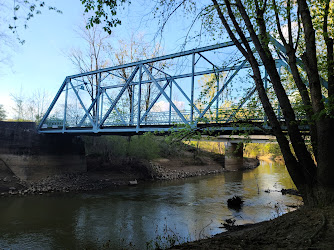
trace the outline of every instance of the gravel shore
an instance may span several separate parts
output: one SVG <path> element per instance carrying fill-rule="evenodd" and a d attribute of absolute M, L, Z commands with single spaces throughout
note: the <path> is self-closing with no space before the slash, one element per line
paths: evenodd
<path fill-rule="evenodd" d="M 128 161 L 118 162 L 118 166 L 107 166 L 94 168 L 90 168 L 86 173 L 72 174 L 64 174 L 52 176 L 39 180 L 31 181 L 23 181 L 19 179 L 9 170 L 3 169 L 0 172 L 0 196 L 43 194 L 57 192 L 81 192 L 106 189 L 124 185 L 129 185 L 130 181 L 136 180 L 140 182 L 156 180 L 172 180 L 192 177 L 209 175 L 223 173 L 224 169 L 222 165 L 205 156 L 197 165 L 192 162 L 186 161 L 185 158 L 181 159 L 158 159 L 153 161 L 135 160 L 132 159 L 130 164 Z M 244 165 L 244 169 L 257 167 L 258 163 L 257 159 L 246 159 Z M 119 164 L 124 164 L 121 168 Z"/>

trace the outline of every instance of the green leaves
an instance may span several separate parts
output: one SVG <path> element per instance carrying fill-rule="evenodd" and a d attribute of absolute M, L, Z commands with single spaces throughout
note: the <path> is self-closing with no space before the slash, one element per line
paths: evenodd
<path fill-rule="evenodd" d="M 20 37 L 19 33 L 19 29 L 23 27 L 25 29 L 29 28 L 28 27 L 28 21 L 32 19 L 35 15 L 39 15 L 42 14 L 42 9 L 46 7 L 46 5 L 44 1 L 36 0 L 25 0 L 22 2 L 18 2 L 13 8 L 14 13 L 13 16 L 13 23 L 9 23 L 8 28 L 13 32 L 11 33 L 16 34 L 18 42 L 24 45 L 25 41 Z M 62 13 L 62 11 L 53 6 L 47 6 L 48 10 L 53 11 L 60 14 Z M 14 3 L 16 3 L 15 0 Z"/>
<path fill-rule="evenodd" d="M 126 2 L 131 3 L 130 1 L 124 0 L 81 0 L 81 2 L 85 8 L 84 12 L 88 14 L 92 13 L 91 14 L 91 17 L 88 18 L 88 23 L 86 27 L 88 29 L 92 28 L 95 25 L 103 24 L 103 30 L 109 34 L 111 34 L 113 28 L 121 24 L 121 20 L 119 18 L 115 17 L 117 15 L 117 11 L 118 7 L 119 6 Z"/>

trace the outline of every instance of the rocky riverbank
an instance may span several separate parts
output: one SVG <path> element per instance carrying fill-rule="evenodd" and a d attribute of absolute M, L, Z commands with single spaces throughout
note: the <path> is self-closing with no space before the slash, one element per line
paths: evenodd
<path fill-rule="evenodd" d="M 211 155 L 204 155 L 195 157 L 191 154 L 186 153 L 181 157 L 162 158 L 150 161 L 134 159 L 135 158 L 117 158 L 106 161 L 101 161 L 100 157 L 92 156 L 87 156 L 88 171 L 86 173 L 74 174 L 65 174 L 52 176 L 39 180 L 22 181 L 15 176 L 8 168 L 2 167 L 0 170 L 0 196 L 17 195 L 42 194 L 57 192 L 80 192 L 113 188 L 123 185 L 127 185 L 132 181 L 136 180 L 138 183 L 146 181 L 163 180 L 173 180 L 177 179 L 216 174 L 224 172 L 223 161 L 223 157 L 216 158 Z M 257 159 L 244 159 L 244 169 L 254 168 L 260 164 Z"/>

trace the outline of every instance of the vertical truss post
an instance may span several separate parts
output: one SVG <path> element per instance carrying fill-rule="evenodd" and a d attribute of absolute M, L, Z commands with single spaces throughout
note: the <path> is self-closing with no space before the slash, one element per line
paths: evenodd
<path fill-rule="evenodd" d="M 141 105 L 141 89 L 142 73 L 142 65 L 140 65 L 139 68 L 139 78 L 138 89 L 139 87 L 138 92 L 138 106 L 137 123 L 136 132 L 138 133 L 140 127 L 140 123 L 141 109 L 140 111 Z"/>
<path fill-rule="evenodd" d="M 195 53 L 192 53 L 192 70 L 191 87 L 191 102 L 190 119 L 191 124 L 193 121 L 193 115 L 194 99 L 194 85 L 195 69 Z"/>
<path fill-rule="evenodd" d="M 183 90 L 178 84 L 175 80 L 174 78 L 171 78 L 173 82 L 173 83 L 178 89 L 186 99 L 190 104 L 191 102 L 191 101 L 184 91 Z M 200 111 L 195 105 L 194 108 L 197 112 L 200 116 Z"/>
<path fill-rule="evenodd" d="M 129 125 L 133 125 L 134 119 L 133 120 L 134 116 L 134 103 L 135 89 L 135 85 L 133 85 L 132 88 L 132 95 L 131 99 L 132 97 L 131 105 L 130 120 Z"/>
<path fill-rule="evenodd" d="M 96 104 L 95 125 L 96 129 L 98 127 L 99 121 L 100 105 L 100 98 L 101 90 L 100 92 L 101 78 L 101 71 L 98 75 L 97 85 L 97 89 Z"/>
<path fill-rule="evenodd" d="M 141 118 L 140 123 L 144 121 L 142 120 L 146 119 L 147 122 L 147 115 L 156 103 L 158 99 L 159 99 L 162 94 L 162 92 L 161 92 L 159 93 L 158 93 L 154 100 L 153 100 L 148 108 L 145 112 L 143 116 Z M 163 84 L 162 90 L 164 91 L 168 85 L 170 80 L 167 80 L 166 84 L 164 86 Z"/>
<path fill-rule="evenodd" d="M 114 108 L 116 107 L 117 103 L 118 102 L 125 91 L 129 86 L 129 85 L 132 81 L 138 71 L 139 67 L 137 65 L 136 67 L 131 74 L 131 76 L 129 77 L 119 93 L 118 94 L 104 116 L 100 122 L 99 126 L 101 127 L 108 117 Z"/>
<path fill-rule="evenodd" d="M 104 94 L 106 90 L 101 88 L 102 92 L 101 93 L 101 103 L 100 116 L 99 120 L 101 120 L 103 115 L 103 110 L 104 98 Z"/>
<path fill-rule="evenodd" d="M 85 112 L 85 113 L 89 119 L 93 127 L 94 130 L 95 124 L 91 116 L 89 113 L 89 112 L 86 108 L 79 95 L 77 90 L 75 88 L 71 81 L 69 81 L 69 83 L 71 86 L 76 96 Z"/>
<path fill-rule="evenodd" d="M 146 68 L 144 64 L 143 67 L 145 71 L 151 79 L 159 90 L 162 95 L 166 98 L 169 103 L 171 103 L 171 104 L 173 108 L 185 124 L 189 125 L 189 123 L 185 118 L 183 115 L 172 101 L 165 92 L 164 90 L 165 89 L 161 87 L 158 82 L 147 68 Z M 169 84 L 168 81 L 167 82 L 164 87 L 165 87 Z"/>
<path fill-rule="evenodd" d="M 244 60 L 237 68 L 230 78 L 226 81 L 222 87 L 217 93 L 214 97 L 205 108 L 202 112 L 199 117 L 199 119 L 203 117 L 208 110 L 210 109 L 211 105 L 215 102 L 218 97 L 237 74 L 244 66 L 246 64 L 247 60 Z"/>
<path fill-rule="evenodd" d="M 66 122 L 67 117 L 66 119 L 67 113 L 67 109 L 68 93 L 68 82 L 66 85 L 65 101 L 64 111 L 63 126 L 62 130 L 64 131 L 62 131 L 64 134 Z"/>
<path fill-rule="evenodd" d="M 171 103 L 169 103 L 169 125 L 171 125 L 171 110 L 172 108 Z M 173 83 L 171 80 L 170 85 L 170 98 L 172 101 L 172 83 Z"/>
<path fill-rule="evenodd" d="M 219 105 L 219 95 L 216 102 L 216 122 L 218 122 L 218 118 L 219 112 L 218 113 Z M 219 72 L 217 72 L 215 73 L 217 84 L 216 94 L 218 94 L 219 88 Z"/>

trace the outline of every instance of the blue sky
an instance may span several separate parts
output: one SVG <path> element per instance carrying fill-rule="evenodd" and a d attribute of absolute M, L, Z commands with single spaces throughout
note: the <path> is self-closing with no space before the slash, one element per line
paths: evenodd
<path fill-rule="evenodd" d="M 64 14 L 58 14 L 50 11 L 44 10 L 42 14 L 35 17 L 29 22 L 29 29 L 20 31 L 20 36 L 26 41 L 24 45 L 14 44 L 14 49 L 8 49 L 11 61 L 9 64 L 1 65 L 0 74 L 1 89 L 0 96 L 0 104 L 4 105 L 9 116 L 11 111 L 12 102 L 10 94 L 18 94 L 22 88 L 23 94 L 28 95 L 38 89 L 45 89 L 52 95 L 54 95 L 65 76 L 74 72 L 74 68 L 62 52 L 68 50 L 72 45 L 76 45 L 81 42 L 73 31 L 74 27 L 79 25 L 82 19 L 82 8 L 79 1 L 74 1 L 58 0 L 57 5 L 59 9 L 63 10 Z M 71 1 L 71 5 L 67 4 Z M 17 42 L 14 38 L 13 42 Z"/>
<path fill-rule="evenodd" d="M 0 104 L 4 105 L 10 119 L 11 115 L 13 103 L 10 94 L 14 94 L 18 95 L 21 91 L 27 97 L 37 90 L 46 90 L 53 97 L 66 76 L 77 73 L 77 71 L 65 54 L 72 48 L 81 46 L 82 42 L 75 30 L 78 27 L 83 24 L 83 7 L 79 0 L 50 0 L 50 5 L 54 4 L 59 9 L 63 11 L 63 15 L 45 9 L 42 14 L 34 17 L 28 24 L 30 28 L 20 31 L 20 36 L 26 41 L 24 45 L 15 44 L 16 40 L 14 39 L 14 49 L 7 51 L 10 56 L 11 62 L 0 66 L 0 82 L 1 86 L 0 99 Z M 155 22 L 146 23 L 141 18 L 142 13 L 148 10 L 147 6 L 133 6 L 137 4 L 132 2 L 131 10 L 138 10 L 129 12 L 125 11 L 126 19 L 122 18 L 123 24 L 115 30 L 116 39 L 127 39 L 133 33 L 144 33 L 148 39 L 152 39 L 157 30 L 156 26 L 151 24 Z M 180 27 L 180 23 L 177 16 L 166 27 L 162 43 L 166 52 L 170 53 L 179 51 L 182 43 L 185 32 Z"/>
<path fill-rule="evenodd" d="M 65 54 L 72 48 L 83 47 L 83 41 L 75 31 L 78 27 L 82 26 L 84 22 L 83 15 L 83 7 L 79 0 L 49 0 L 50 5 L 54 5 L 64 13 L 60 14 L 48 10 L 44 10 L 42 14 L 34 17 L 29 23 L 29 29 L 20 31 L 20 36 L 26 41 L 24 45 L 15 44 L 14 49 L 8 51 L 11 59 L 11 63 L 0 65 L 0 82 L 1 86 L 0 97 L 0 104 L 4 105 L 7 112 L 8 118 L 12 118 L 12 112 L 13 102 L 10 95 L 14 94 L 18 95 L 22 90 L 22 94 L 27 97 L 36 91 L 46 90 L 50 95 L 53 98 L 66 76 L 78 73 L 78 71 L 72 64 Z M 142 0 L 131 3 L 129 10 L 124 10 L 122 14 L 122 25 L 114 30 L 115 40 L 122 39 L 129 39 L 131 35 L 138 33 L 143 34 L 148 43 L 154 38 L 158 29 L 157 20 L 153 20 L 152 15 L 143 15 L 143 13 L 149 14 L 151 7 L 144 4 L 151 2 L 146 0 Z M 174 15 L 165 27 L 162 39 L 159 37 L 153 42 L 159 42 L 163 47 L 166 54 L 180 51 L 191 19 L 187 19 L 180 15 Z M 198 43 L 194 41 L 193 43 L 188 43 L 186 49 L 191 49 L 198 46 Z M 213 41 L 202 42 L 199 46 L 203 46 L 214 43 Z"/>

